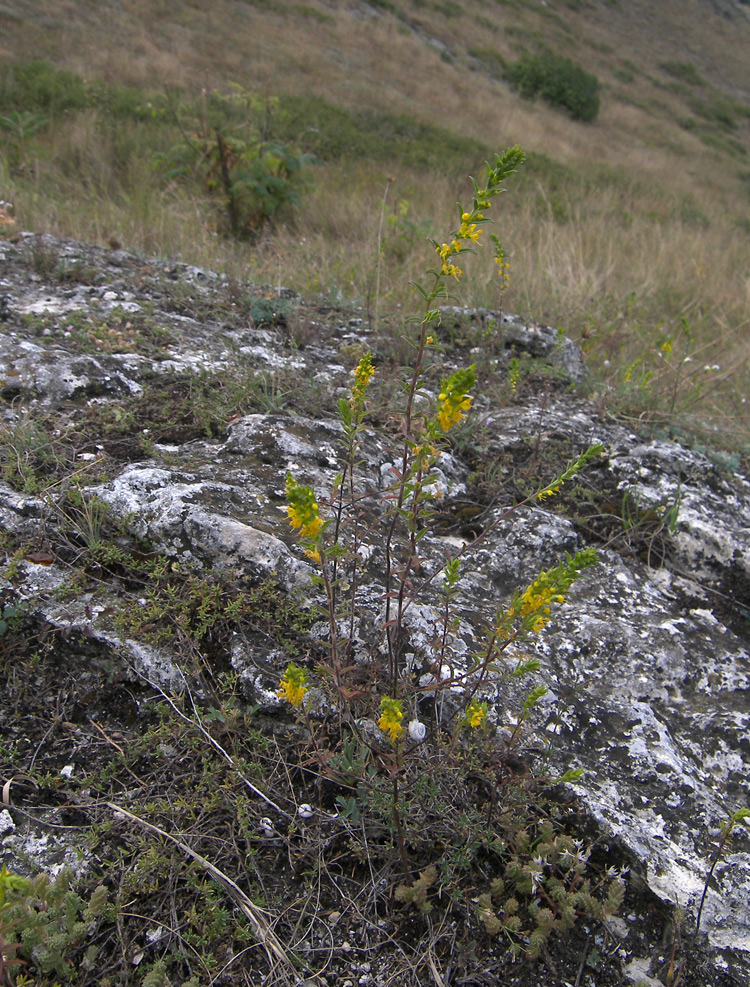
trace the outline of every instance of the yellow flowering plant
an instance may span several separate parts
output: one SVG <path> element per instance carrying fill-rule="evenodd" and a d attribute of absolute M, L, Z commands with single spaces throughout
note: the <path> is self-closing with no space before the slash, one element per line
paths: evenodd
<path fill-rule="evenodd" d="M 286 491 L 288 503 L 287 510 L 290 525 L 299 531 L 302 538 L 316 545 L 323 526 L 314 492 L 311 488 L 297 483 L 291 475 L 287 473 L 286 482 Z"/>
<path fill-rule="evenodd" d="M 466 726 L 473 730 L 478 728 L 487 722 L 487 712 L 488 708 L 486 702 L 479 702 L 473 699 L 466 708 L 463 721 Z"/>
<path fill-rule="evenodd" d="M 461 369 L 449 377 L 443 379 L 438 399 L 437 419 L 441 428 L 444 433 L 449 432 L 453 426 L 460 423 L 466 416 L 473 400 L 468 393 L 476 384 L 476 368 L 474 364 L 467 368 Z"/>
<path fill-rule="evenodd" d="M 308 690 L 307 683 L 307 672 L 292 662 L 288 666 L 281 680 L 278 695 L 286 700 L 295 707 L 299 707 L 302 704 L 304 697 Z"/>
<path fill-rule="evenodd" d="M 405 615 L 412 601 L 413 575 L 419 563 L 418 545 L 428 529 L 436 487 L 432 470 L 452 431 L 470 411 L 477 379 L 475 364 L 444 377 L 432 411 L 417 410 L 415 399 L 422 386 L 425 349 L 436 342 L 440 320 L 439 303 L 449 297 L 448 280 L 460 280 L 463 272 L 453 260 L 474 251 L 481 242 L 493 198 L 504 191 L 503 183 L 525 158 L 519 147 L 512 147 L 487 166 L 486 182 L 481 188 L 475 180 L 472 205 L 465 209 L 459 205 L 459 223 L 444 242 L 431 241 L 440 263 L 430 273 L 431 283 L 413 285 L 423 302 L 422 317 L 410 321 L 417 326 L 414 365 L 410 375 L 401 426 L 403 440 L 397 484 L 386 494 L 389 504 L 385 548 L 386 555 L 385 632 L 387 655 L 386 683 L 388 695 L 395 698 L 404 690 Z M 359 506 L 354 487 L 354 467 L 363 426 L 368 386 L 375 371 L 370 353 L 363 356 L 355 369 L 350 397 L 339 399 L 339 411 L 346 443 L 342 470 L 335 478 L 332 494 L 327 502 L 331 515 L 331 538 L 325 536 L 328 523 L 322 521 L 314 491 L 287 476 L 288 522 L 299 532 L 309 558 L 319 565 L 326 592 L 333 679 L 340 691 L 344 686 L 342 676 L 353 635 L 361 524 Z M 478 663 L 487 670 L 507 644 L 519 636 L 542 628 L 549 616 L 549 603 L 560 600 L 529 595 L 531 588 L 496 619 L 496 631 Z M 553 495 L 600 450 L 595 446 L 569 465 L 561 475 L 539 489 L 535 497 L 540 501 Z M 347 579 L 350 602 L 346 614 L 349 619 L 349 634 L 342 637 L 341 567 L 345 559 L 351 564 Z M 490 234 L 503 284 L 507 274 L 506 254 L 496 234 Z M 439 660 L 445 656 L 450 619 L 447 593 L 443 640 Z M 351 522 L 349 549 L 342 542 L 342 524 L 346 516 Z M 459 558 L 446 563 L 456 586 Z M 546 587 L 551 576 L 542 572 L 539 578 Z M 589 563 L 587 554 L 577 570 Z M 394 741 L 393 728 L 385 731 Z M 473 542 L 458 554 L 475 547 Z"/>
<path fill-rule="evenodd" d="M 541 631 L 550 619 L 552 605 L 563 603 L 567 592 L 584 569 L 596 564 L 597 558 L 595 551 L 589 548 L 577 552 L 548 571 L 542 570 L 537 578 L 522 592 L 516 591 L 509 607 L 499 610 L 496 626 L 496 633 L 499 646 L 504 646 L 508 642 Z"/>
<path fill-rule="evenodd" d="M 596 562 L 595 552 L 589 548 L 542 572 L 487 622 L 490 630 L 479 652 L 466 656 L 461 670 L 453 659 L 454 609 L 463 558 L 523 504 L 548 500 L 602 449 L 594 445 L 522 502 L 501 513 L 478 536 L 442 563 L 442 627 L 424 661 L 430 672 L 417 677 L 406 616 L 434 576 L 423 576 L 420 545 L 430 529 L 438 489 L 436 467 L 453 434 L 470 412 L 477 383 L 476 364 L 445 375 L 429 400 L 431 377 L 425 358 L 428 347 L 438 348 L 442 305 L 450 298 L 449 289 L 463 277 L 464 258 L 481 246 L 492 202 L 524 158 L 520 148 L 514 146 L 488 166 L 484 187 L 475 182 L 472 206 L 459 209 L 459 223 L 443 242 L 431 241 L 437 261 L 425 284 L 413 283 L 422 304 L 422 315 L 410 320 L 413 363 L 405 383 L 404 407 L 398 412 L 400 443 L 395 454 L 394 481 L 383 493 L 364 492 L 354 483 L 371 381 L 376 370 L 370 353 L 363 355 L 354 371 L 350 395 L 338 401 L 344 441 L 342 464 L 328 496 L 320 499 L 325 520 L 314 491 L 287 476 L 287 520 L 299 535 L 325 589 L 330 667 L 325 669 L 345 726 L 338 752 L 326 752 L 308 710 L 302 709 L 315 753 L 327 778 L 340 779 L 348 794 L 338 798 L 348 815 L 359 811 L 358 805 L 377 805 L 389 818 L 405 877 L 409 878 L 409 797 L 427 750 L 436 763 L 458 765 L 487 748 L 486 757 L 493 759 L 494 714 L 489 699 L 505 676 L 519 678 L 540 670 L 537 658 L 511 656 L 512 645 L 542 631 L 581 573 Z M 371 648 L 366 674 L 353 653 L 357 595 L 367 542 L 380 544 L 385 558 L 381 646 Z M 299 709 L 308 688 L 306 674 L 292 663 L 280 683 L 279 694 Z M 522 728 L 547 691 L 538 683 L 527 693 L 506 748 L 519 742 Z M 508 261 L 499 239 L 491 234 L 502 294 L 507 284 Z M 373 498 L 380 499 L 382 513 L 364 513 Z M 421 721 L 432 715 L 431 727 Z"/>
<path fill-rule="evenodd" d="M 401 722 L 403 718 L 403 713 L 401 700 L 385 696 L 381 698 L 380 705 L 380 716 L 378 721 L 378 725 L 381 730 L 389 736 L 391 743 L 395 743 L 402 735 L 404 731 Z"/>

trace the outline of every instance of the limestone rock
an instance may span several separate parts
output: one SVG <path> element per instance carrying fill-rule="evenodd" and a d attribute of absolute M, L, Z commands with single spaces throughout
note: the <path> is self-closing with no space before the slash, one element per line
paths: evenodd
<path fill-rule="evenodd" d="M 582 578 L 545 632 L 526 647 L 542 661 L 538 679 L 551 689 L 537 725 L 551 740 L 549 762 L 556 772 L 579 765 L 585 772 L 575 789 L 606 840 L 618 842 L 654 893 L 695 913 L 721 824 L 730 812 L 750 803 L 750 484 L 745 476 L 723 473 L 705 456 L 670 442 L 638 436 L 569 394 L 557 392 L 546 400 L 478 408 L 487 456 L 499 463 L 498 487 L 513 474 L 512 463 L 553 452 L 560 442 L 580 452 L 596 441 L 606 449 L 592 470 L 591 496 L 614 501 L 628 514 L 604 536 L 545 500 L 505 518 L 508 503 L 491 502 L 470 525 L 436 526 L 420 544 L 424 563 L 414 580 L 419 600 L 408 609 L 409 659 L 416 674 L 428 674 L 432 644 L 440 632 L 439 572 L 447 557 L 481 534 L 463 563 L 452 658 L 459 668 L 481 639 L 484 618 L 545 569 L 594 538 L 601 562 Z M 22 425 L 21 403 L 67 420 L 98 402 L 115 409 L 155 378 L 165 386 L 179 374 L 223 373 L 240 365 L 249 377 L 283 372 L 322 390 L 331 404 L 349 383 L 344 349 L 378 343 L 360 319 L 320 321 L 307 344 L 291 346 L 279 325 L 257 325 L 251 311 L 214 307 L 223 281 L 209 272 L 43 237 L 42 245 L 66 265 L 90 269 L 89 284 L 71 286 L 33 274 L 29 237 L 17 244 L 0 241 L 0 293 L 12 299 L 0 328 L 5 426 Z M 338 471 L 341 428 L 335 419 L 281 411 L 271 408 L 237 417 L 218 433 L 144 447 L 110 467 L 107 477 L 84 471 L 78 485 L 103 502 L 127 534 L 179 563 L 261 577 L 273 573 L 284 590 L 308 601 L 316 595 L 311 566 L 285 520 L 285 476 L 290 471 L 326 500 Z M 83 598 L 61 604 L 55 595 L 65 577 L 59 567 L 17 562 L 13 584 L 49 625 L 85 632 L 113 661 L 128 665 L 164 689 L 179 688 L 180 677 L 167 648 L 147 648 L 114 629 L 104 602 Z M 710 884 L 702 925 L 724 967 L 745 983 L 750 975 L 750 838 L 741 826 Z M 364 538 L 362 575 L 357 589 L 354 651 L 357 662 L 377 661 L 383 621 L 384 545 L 378 538 Z M 554 331 L 505 316 L 499 340 L 511 351 L 549 359 L 568 382 L 583 378 L 578 349 Z M 398 459 L 385 422 L 365 433 L 356 485 L 369 520 L 377 520 Z M 21 542 L 55 521 L 63 489 L 23 493 L 0 486 L 0 522 Z M 232 662 L 256 700 L 274 704 L 273 669 L 285 656 L 258 639 L 233 644 Z M 473 478 L 461 456 L 445 454 L 438 464 L 436 484 L 446 511 L 466 497 Z M 499 727 L 517 710 L 517 694 L 508 688 L 490 693 Z M 633 548 L 639 531 L 653 531 L 652 543 Z M 647 969 L 636 956 L 630 973 L 647 980 Z M 177 311 L 188 294 L 191 315 Z"/>

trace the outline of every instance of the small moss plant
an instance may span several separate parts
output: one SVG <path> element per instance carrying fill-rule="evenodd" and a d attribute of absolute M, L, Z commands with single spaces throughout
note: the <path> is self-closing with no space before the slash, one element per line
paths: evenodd
<path fill-rule="evenodd" d="M 586 874 L 587 854 L 580 845 L 531 812 L 512 823 L 496 820 L 496 806 L 502 798 L 518 803 L 518 785 L 508 767 L 509 751 L 520 744 L 525 723 L 548 690 L 540 682 L 530 688 L 500 755 L 490 712 L 491 697 L 506 676 L 520 678 L 539 671 L 538 659 L 511 657 L 511 646 L 542 631 L 581 573 L 597 561 L 593 549 L 582 549 L 536 577 L 493 613 L 484 645 L 461 664 L 454 653 L 455 606 L 463 557 L 517 508 L 499 515 L 486 531 L 442 563 L 442 583 L 422 573 L 423 538 L 430 533 L 433 501 L 438 497 L 435 468 L 454 431 L 470 414 L 477 377 L 475 364 L 446 375 L 430 401 L 427 350 L 437 345 L 442 305 L 450 298 L 449 287 L 462 279 L 465 260 L 482 242 L 491 204 L 525 156 L 514 146 L 488 165 L 484 187 L 475 182 L 471 207 L 458 207 L 458 225 L 444 241 L 431 240 L 436 263 L 425 282 L 413 286 L 421 302 L 422 314 L 410 320 L 413 366 L 404 386 L 405 400 L 399 412 L 401 440 L 393 482 L 373 507 L 374 495 L 361 493 L 355 481 L 369 383 L 376 369 L 367 353 L 355 368 L 351 395 L 338 403 L 344 438 L 342 468 L 325 498 L 287 474 L 286 485 L 288 519 L 317 570 L 326 598 L 329 664 L 321 670 L 331 683 L 344 726 L 339 751 L 322 750 L 303 702 L 309 684 L 306 671 L 292 662 L 282 677 L 278 693 L 305 715 L 322 774 L 358 794 L 337 797 L 346 817 L 356 819 L 366 810 L 385 822 L 393 837 L 405 880 L 396 891 L 397 899 L 427 913 L 429 889 L 467 866 L 480 846 L 490 847 L 504 874 L 480 900 L 479 918 L 488 934 L 505 933 L 514 949 L 537 957 L 550 931 L 568 929 L 579 912 L 596 917 L 616 908 L 623 891 L 611 874 L 595 888 Z M 446 812 L 456 789 L 435 774 L 439 763 L 459 787 L 473 771 L 482 775 L 492 792 L 483 825 L 476 813 L 466 815 L 460 826 L 466 834 L 463 849 L 413 878 L 412 855 L 421 847 L 418 819 L 428 805 L 446 797 Z M 374 652 L 365 684 L 353 656 L 357 591 L 368 543 L 382 545 L 385 561 L 381 647 Z M 426 673 L 417 676 L 408 633 L 407 613 L 421 595 L 440 591 L 442 632 L 424 661 Z M 602 447 L 594 445 L 523 502 L 542 502 L 554 496 Z M 498 237 L 491 237 L 503 291 L 508 277 L 508 260 Z M 426 748 L 432 752 L 428 769 L 420 769 Z M 431 727 L 419 717 L 431 711 Z"/>

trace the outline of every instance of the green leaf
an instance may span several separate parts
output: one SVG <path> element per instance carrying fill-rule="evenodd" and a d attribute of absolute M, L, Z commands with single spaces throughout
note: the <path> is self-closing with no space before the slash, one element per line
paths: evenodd
<path fill-rule="evenodd" d="M 528 694 L 523 703 L 523 709 L 527 712 L 537 705 L 540 700 L 547 694 L 548 690 L 545 685 L 541 684 L 537 686 Z"/>
<path fill-rule="evenodd" d="M 338 403 L 339 411 L 343 424 L 347 427 L 351 426 L 352 420 L 351 408 L 349 402 L 344 397 L 340 397 Z"/>
<path fill-rule="evenodd" d="M 583 769 L 579 768 L 575 768 L 573 769 L 569 769 L 563 774 L 556 779 L 555 784 L 570 783 L 578 781 L 583 777 L 584 773 Z"/>
<path fill-rule="evenodd" d="M 529 673 L 537 672 L 541 666 L 539 660 L 535 658 L 531 658 L 525 661 L 519 661 L 510 674 L 516 677 L 520 677 Z"/>

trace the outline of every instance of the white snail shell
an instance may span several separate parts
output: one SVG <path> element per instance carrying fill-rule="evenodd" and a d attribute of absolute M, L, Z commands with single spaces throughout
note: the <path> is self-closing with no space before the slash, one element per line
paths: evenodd
<path fill-rule="evenodd" d="M 426 725 L 417 719 L 410 720 L 408 727 L 408 731 L 410 738 L 416 742 L 420 742 L 425 739 L 427 731 Z"/>

